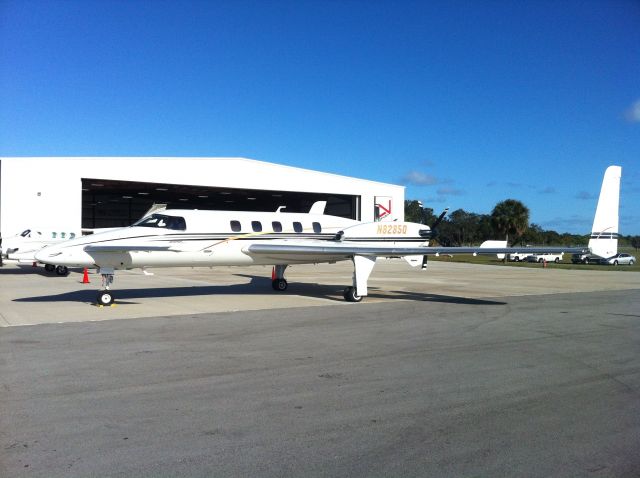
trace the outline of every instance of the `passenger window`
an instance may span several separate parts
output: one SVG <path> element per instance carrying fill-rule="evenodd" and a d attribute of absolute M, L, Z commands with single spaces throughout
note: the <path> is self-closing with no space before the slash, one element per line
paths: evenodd
<path fill-rule="evenodd" d="M 255 232 L 261 232 L 262 230 L 262 226 L 260 221 L 253 221 L 251 222 L 252 226 L 252 230 Z"/>
<path fill-rule="evenodd" d="M 66 238 L 66 233 L 64 232 L 61 233 L 61 238 L 64 238 L 62 239 Z"/>
<path fill-rule="evenodd" d="M 70 233 L 70 237 L 69 235 L 70 239 L 76 238 L 74 237 L 76 236 L 75 233 Z"/>
<path fill-rule="evenodd" d="M 282 227 L 281 223 L 277 221 L 273 221 L 272 224 L 272 228 L 274 232 L 282 232 Z"/>
<path fill-rule="evenodd" d="M 321 233 L 322 229 L 321 224 L 317 222 L 313 222 L 313 229 L 314 233 L 318 233 L 317 234 Z"/>
<path fill-rule="evenodd" d="M 303 230 L 302 224 L 299 222 L 293 222 L 293 228 L 296 233 L 301 233 Z"/>
<path fill-rule="evenodd" d="M 230 223 L 231 229 L 233 232 L 240 232 L 241 230 L 241 226 L 240 222 L 236 220 L 232 220 Z"/>
<path fill-rule="evenodd" d="M 57 238 L 57 234 L 56 232 L 52 232 L 52 238 L 55 238 L 53 239 Z"/>

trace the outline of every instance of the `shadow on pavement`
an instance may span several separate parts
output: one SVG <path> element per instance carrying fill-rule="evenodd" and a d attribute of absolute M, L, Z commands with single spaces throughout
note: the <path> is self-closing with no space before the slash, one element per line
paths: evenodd
<path fill-rule="evenodd" d="M 335 302 L 343 302 L 342 292 L 345 285 L 332 285 L 309 283 L 290 283 L 287 292 L 274 292 L 271 287 L 271 279 L 263 277 L 243 276 L 252 278 L 249 284 L 218 285 L 178 287 L 165 287 L 126 289 L 112 289 L 116 303 L 123 303 L 135 299 L 143 299 L 169 297 L 193 297 L 211 295 L 234 295 L 243 296 L 273 294 L 273 296 L 281 295 L 310 297 L 324 299 Z M 369 298 L 388 300 L 406 300 L 435 302 L 472 305 L 504 305 L 505 302 L 430 294 L 405 291 L 386 291 L 373 287 L 369 287 Z M 98 291 L 98 287 L 57 294 L 28 297 L 13 299 L 14 302 L 74 302 L 91 303 L 95 302 Z M 127 302 L 133 304 L 136 302 Z"/>

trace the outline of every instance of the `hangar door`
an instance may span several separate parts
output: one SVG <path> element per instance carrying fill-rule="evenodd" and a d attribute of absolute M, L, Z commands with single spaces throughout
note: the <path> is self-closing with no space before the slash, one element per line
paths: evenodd
<path fill-rule="evenodd" d="M 286 206 L 285 212 L 307 212 L 315 201 L 323 200 L 327 201 L 326 214 L 353 219 L 359 219 L 360 196 L 299 192 L 263 190 L 253 190 L 140 182 L 82 178 L 82 227 L 91 229 L 96 228 L 128 226 L 139 219 L 155 204 L 167 204 L 168 208 L 191 209 L 224 210 L 274 211 L 281 206 Z"/>

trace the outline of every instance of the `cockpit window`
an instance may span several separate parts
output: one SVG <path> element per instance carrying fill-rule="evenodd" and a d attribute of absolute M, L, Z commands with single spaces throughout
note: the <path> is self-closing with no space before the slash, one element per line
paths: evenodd
<path fill-rule="evenodd" d="M 22 237 L 27 237 L 30 233 L 31 231 L 32 230 L 28 229 L 24 231 L 19 235 Z"/>
<path fill-rule="evenodd" d="M 164 214 L 152 214 L 152 215 L 144 218 L 133 224 L 133 226 L 169 229 L 174 230 L 186 230 L 186 223 L 183 217 L 163 215 Z"/>

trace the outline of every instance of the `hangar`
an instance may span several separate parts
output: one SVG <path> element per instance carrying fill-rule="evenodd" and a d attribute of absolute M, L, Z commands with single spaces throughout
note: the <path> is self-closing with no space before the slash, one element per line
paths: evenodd
<path fill-rule="evenodd" d="M 6 237 L 30 228 L 52 231 L 77 231 L 98 228 L 127 226 L 139 219 L 155 204 L 166 204 L 168 208 L 273 211 L 284 205 L 286 212 L 306 212 L 315 201 L 327 201 L 325 213 L 364 221 L 404 219 L 404 187 L 395 185 L 243 158 L 107 157 L 0 157 L 0 236 Z"/>

